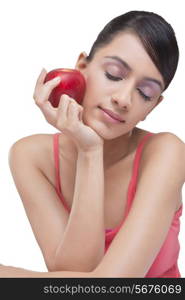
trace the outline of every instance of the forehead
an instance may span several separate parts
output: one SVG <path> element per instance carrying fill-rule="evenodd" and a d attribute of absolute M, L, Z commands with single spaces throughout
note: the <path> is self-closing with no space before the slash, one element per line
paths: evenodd
<path fill-rule="evenodd" d="M 109 44 L 104 46 L 97 50 L 96 55 L 95 53 L 94 59 L 98 62 L 107 61 L 111 59 L 105 58 L 105 56 L 118 56 L 124 60 L 131 68 L 136 75 L 143 77 L 143 76 L 154 77 L 159 80 L 163 82 L 162 76 L 146 51 L 140 40 L 138 36 L 131 32 L 125 31 L 115 36 L 113 40 Z"/>

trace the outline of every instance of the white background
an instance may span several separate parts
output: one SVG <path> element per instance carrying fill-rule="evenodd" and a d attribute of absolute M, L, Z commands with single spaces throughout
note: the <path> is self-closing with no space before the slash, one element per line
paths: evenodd
<path fill-rule="evenodd" d="M 138 127 L 154 132 L 168 131 L 177 135 L 181 140 L 185 142 L 184 118 L 185 104 L 184 93 L 185 61 L 185 37 L 184 33 L 185 23 L 183 1 L 147 1 L 100 0 L 96 1 L 82 0 L 34 0 L 30 1 L 18 0 L 1 1 L 0 8 L 0 85 L 1 90 L 0 101 L 0 123 L 1 133 L 0 138 L 1 142 L 0 151 L 0 187 L 1 191 L 0 202 L 0 264 L 11 265 L 39 271 L 46 271 L 45 264 L 39 247 L 36 242 L 19 196 L 12 179 L 8 163 L 8 151 L 12 144 L 17 140 L 25 136 L 40 133 L 53 133 L 58 131 L 46 122 L 38 107 L 35 105 L 32 97 L 36 79 L 43 66 L 48 71 L 55 68 L 62 67 L 74 68 L 78 56 L 81 51 L 88 53 L 97 35 L 107 22 L 117 16 L 130 10 L 148 10 L 162 15 L 174 28 L 180 48 L 180 59 L 176 76 L 168 89 L 164 94 L 166 99 L 151 113 L 145 121 L 140 123 Z M 179 260 L 179 266 L 182 276 L 185 277 L 185 215 L 183 214 L 181 221 L 180 241 L 181 249 Z M 185 189 L 183 189 L 183 196 L 185 193 Z"/>

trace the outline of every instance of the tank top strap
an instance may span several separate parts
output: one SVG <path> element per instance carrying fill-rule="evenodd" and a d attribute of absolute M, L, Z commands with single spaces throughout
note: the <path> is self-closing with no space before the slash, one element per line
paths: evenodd
<path fill-rule="evenodd" d="M 134 159 L 132 170 L 132 174 L 128 189 L 127 200 L 125 213 L 124 220 L 128 214 L 129 211 L 133 201 L 136 190 L 137 180 L 139 165 L 143 148 L 145 144 L 150 136 L 154 135 L 154 133 L 149 132 L 144 136 L 137 147 L 136 153 Z"/>
<path fill-rule="evenodd" d="M 132 170 L 132 174 L 128 189 L 126 207 L 124 220 L 127 215 L 131 206 L 131 204 L 135 194 L 137 179 L 139 164 L 143 148 L 145 143 L 150 136 L 154 134 L 155 133 L 147 133 L 144 137 L 140 142 L 137 148 L 135 156 Z M 56 190 L 58 195 L 63 203 L 67 210 L 69 210 L 62 194 L 60 182 L 60 171 L 59 152 L 59 135 L 62 133 L 55 133 L 53 137 L 53 146 L 54 154 L 55 174 Z"/>

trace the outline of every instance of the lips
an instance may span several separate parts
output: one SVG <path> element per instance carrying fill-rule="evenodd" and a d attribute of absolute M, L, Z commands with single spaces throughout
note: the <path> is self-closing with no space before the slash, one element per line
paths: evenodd
<path fill-rule="evenodd" d="M 119 122 L 124 122 L 126 121 L 121 118 L 123 117 L 121 117 L 117 114 L 108 109 L 105 109 L 100 107 L 101 109 L 111 117 L 116 120 L 121 121 Z"/>

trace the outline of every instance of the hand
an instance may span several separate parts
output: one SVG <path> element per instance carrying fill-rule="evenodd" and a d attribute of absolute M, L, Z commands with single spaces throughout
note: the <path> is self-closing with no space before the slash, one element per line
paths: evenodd
<path fill-rule="evenodd" d="M 48 100 L 50 94 L 53 88 L 60 82 L 53 79 L 44 83 L 44 79 L 47 73 L 46 70 L 43 69 L 38 78 L 36 84 L 34 92 L 33 97 L 37 106 L 40 108 L 43 113 L 45 118 L 51 125 L 55 127 L 61 131 L 70 138 L 72 139 L 76 146 L 79 151 L 90 151 L 98 148 L 103 146 L 103 140 L 91 127 L 84 125 L 82 115 L 84 109 L 82 105 L 78 104 L 75 100 L 67 95 L 62 95 L 60 99 L 59 106 L 55 109 Z"/>

